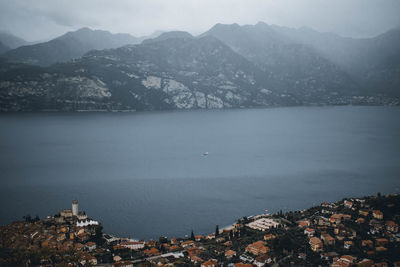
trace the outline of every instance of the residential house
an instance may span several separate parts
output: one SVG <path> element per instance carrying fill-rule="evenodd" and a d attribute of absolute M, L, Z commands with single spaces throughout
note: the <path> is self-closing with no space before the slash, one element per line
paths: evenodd
<path fill-rule="evenodd" d="M 322 236 L 321 234 L 321 238 L 326 246 L 331 246 L 335 245 L 335 240 L 331 235 L 327 234 L 323 234 Z"/>
<path fill-rule="evenodd" d="M 366 247 L 373 248 L 374 244 L 373 246 L 373 241 L 369 240 L 362 240 L 361 245 L 363 246 L 361 247 Z"/>
<path fill-rule="evenodd" d="M 170 242 L 172 246 L 173 245 L 177 245 L 179 243 L 175 237 L 173 237 Z"/>
<path fill-rule="evenodd" d="M 264 254 L 265 255 L 261 255 L 257 257 L 253 263 L 255 265 L 258 267 L 262 267 L 266 265 L 265 264 L 267 260 L 267 256 Z"/>
<path fill-rule="evenodd" d="M 330 222 L 333 223 L 337 224 L 341 223 L 341 222 L 343 215 L 344 214 L 333 214 L 330 218 Z"/>
<path fill-rule="evenodd" d="M 237 263 L 236 264 L 235 262 L 234 267 L 252 267 L 252 265 L 250 264 L 245 264 L 241 262 Z"/>
<path fill-rule="evenodd" d="M 383 213 L 379 210 L 373 210 L 373 214 L 372 212 L 374 218 L 381 220 L 383 219 Z"/>
<path fill-rule="evenodd" d="M 87 249 L 90 251 L 92 251 L 96 249 L 96 243 L 92 242 L 88 242 L 85 244 Z"/>
<path fill-rule="evenodd" d="M 375 240 L 375 245 L 378 246 L 383 246 L 387 245 L 388 241 L 388 239 L 384 238 L 378 238 L 376 239 Z"/>
<path fill-rule="evenodd" d="M 358 218 L 356 221 L 357 224 L 361 224 L 365 223 L 365 219 L 363 218 Z"/>
<path fill-rule="evenodd" d="M 156 256 L 161 254 L 158 249 L 157 249 L 153 247 L 152 248 L 144 250 L 143 252 L 147 255 L 146 256 L 150 257 L 151 256 Z"/>
<path fill-rule="evenodd" d="M 232 250 L 227 250 L 225 253 L 225 257 L 228 258 L 228 259 L 233 257 L 236 256 L 236 251 Z"/>
<path fill-rule="evenodd" d="M 351 220 L 351 215 L 347 214 L 343 214 L 342 217 L 343 220 L 347 221 Z"/>
<path fill-rule="evenodd" d="M 134 266 L 132 262 L 128 261 L 122 261 L 114 263 L 111 265 L 114 267 L 132 267 Z"/>
<path fill-rule="evenodd" d="M 199 257 L 196 255 L 192 255 L 191 257 L 190 255 L 191 262 L 195 264 L 198 264 L 203 262 L 203 260 Z"/>
<path fill-rule="evenodd" d="M 359 214 L 366 217 L 367 215 L 368 217 L 369 212 L 366 210 L 359 210 Z"/>
<path fill-rule="evenodd" d="M 313 236 L 315 234 L 315 230 L 311 228 L 307 228 L 304 230 L 304 234 L 305 234 L 309 236 Z"/>
<path fill-rule="evenodd" d="M 375 248 L 376 252 L 383 252 L 387 251 L 387 248 L 386 248 L 382 246 L 378 246 Z"/>
<path fill-rule="evenodd" d="M 357 263 L 357 267 L 374 267 L 375 265 L 374 266 L 374 261 L 370 259 L 365 259 L 361 260 L 361 261 Z"/>
<path fill-rule="evenodd" d="M 188 247 L 186 250 L 189 256 L 195 255 L 199 255 L 199 248 L 198 248 L 194 246 L 195 247 Z"/>
<path fill-rule="evenodd" d="M 308 220 L 303 220 L 298 222 L 298 226 L 301 228 L 304 228 L 310 226 L 310 221 Z"/>
<path fill-rule="evenodd" d="M 354 243 L 355 242 L 351 241 L 347 240 L 349 241 L 344 241 L 344 248 L 346 249 L 350 249 L 353 245 L 354 247 Z"/>
<path fill-rule="evenodd" d="M 344 206 L 347 208 L 351 209 L 353 205 L 353 202 L 348 200 L 345 200 L 344 202 Z"/>
<path fill-rule="evenodd" d="M 323 243 L 322 242 L 319 238 L 315 237 L 311 237 L 309 243 L 312 250 L 316 252 L 321 251 L 322 251 L 323 247 Z"/>
<path fill-rule="evenodd" d="M 355 262 L 356 258 L 349 255 L 344 255 L 339 259 L 335 261 L 332 265 L 332 267 L 346 267 L 350 266 Z"/>
<path fill-rule="evenodd" d="M 272 234 L 266 234 L 268 235 L 264 235 L 264 240 L 266 241 L 271 240 L 276 238 L 276 236 Z"/>
<path fill-rule="evenodd" d="M 195 242 L 191 240 L 187 241 L 185 241 L 181 243 L 181 246 L 184 248 L 195 245 Z"/>
<path fill-rule="evenodd" d="M 149 247 L 155 247 L 157 244 L 158 243 L 154 240 L 151 240 L 147 241 L 146 245 Z"/>
<path fill-rule="evenodd" d="M 256 242 L 251 244 L 247 246 L 245 250 L 250 253 L 257 256 L 261 254 L 265 254 L 269 252 L 269 248 L 266 246 L 264 241 L 258 241 Z"/>
<path fill-rule="evenodd" d="M 215 239 L 215 234 L 210 234 L 206 236 L 207 241 L 208 240 Z"/>
<path fill-rule="evenodd" d="M 329 203 L 325 202 L 324 202 L 320 204 L 322 205 L 320 206 L 325 207 L 329 207 Z"/>
<path fill-rule="evenodd" d="M 201 264 L 201 267 L 217 267 L 218 265 L 218 261 L 213 259 L 206 261 Z"/>
<path fill-rule="evenodd" d="M 398 231 L 398 224 L 397 224 L 393 221 L 386 221 L 386 227 L 387 231 L 394 233 L 397 233 Z"/>

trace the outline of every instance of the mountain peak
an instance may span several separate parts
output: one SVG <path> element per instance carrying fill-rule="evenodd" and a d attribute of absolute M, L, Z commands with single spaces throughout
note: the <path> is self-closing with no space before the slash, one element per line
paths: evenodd
<path fill-rule="evenodd" d="M 241 27 L 239 24 L 235 23 L 231 24 L 226 24 L 218 23 L 214 25 L 210 30 L 211 32 L 211 30 L 226 29 L 237 29 Z"/>
<path fill-rule="evenodd" d="M 82 32 L 91 31 L 95 31 L 88 27 L 83 27 L 79 29 L 74 32 Z"/>
<path fill-rule="evenodd" d="M 191 39 L 195 38 L 189 33 L 184 31 L 171 31 L 169 32 L 165 32 L 159 35 L 158 37 L 150 39 L 147 39 L 142 42 L 143 44 L 155 42 L 162 41 L 169 39 Z"/>
<path fill-rule="evenodd" d="M 6 57 L 15 61 L 38 65 L 46 66 L 58 62 L 64 62 L 72 59 L 81 57 L 86 53 L 91 50 L 115 48 L 130 44 L 135 44 L 139 42 L 138 38 L 135 37 L 128 34 L 113 34 L 107 31 L 99 30 L 93 30 L 87 27 L 85 27 L 74 31 L 68 32 L 61 36 L 47 42 L 22 47 L 8 51 L 5 55 Z"/>
<path fill-rule="evenodd" d="M 257 22 L 258 23 L 254 26 L 270 26 L 268 24 L 262 21 L 261 21 Z"/>
<path fill-rule="evenodd" d="M 11 49 L 12 49 L 25 45 L 29 44 L 28 43 L 27 41 L 19 37 L 18 37 L 7 31 L 0 31 L 0 42 L 5 46 Z"/>

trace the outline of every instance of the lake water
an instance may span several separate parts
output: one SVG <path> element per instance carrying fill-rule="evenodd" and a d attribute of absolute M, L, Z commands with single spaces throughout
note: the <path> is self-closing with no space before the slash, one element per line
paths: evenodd
<path fill-rule="evenodd" d="M 393 107 L 301 107 L 267 109 L 131 113 L 66 113 L 0 114 L 0 123 L 0 224 L 6 224 L 27 214 L 43 216 L 56 213 L 65 208 L 70 208 L 72 199 L 78 199 L 80 206 L 89 216 L 102 222 L 106 232 L 136 238 L 152 238 L 190 235 L 191 230 L 204 234 L 213 232 L 216 225 L 225 226 L 244 216 L 281 210 L 301 209 L 325 201 L 334 201 L 346 197 L 400 191 L 400 109 Z"/>

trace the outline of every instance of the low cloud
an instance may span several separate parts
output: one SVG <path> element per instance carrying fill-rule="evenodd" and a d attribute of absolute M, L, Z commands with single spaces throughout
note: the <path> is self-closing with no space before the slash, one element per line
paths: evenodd
<path fill-rule="evenodd" d="M 39 40 L 51 38 L 62 34 L 66 31 L 86 27 L 108 30 L 114 32 L 127 32 L 137 36 L 149 34 L 156 30 L 166 30 L 181 29 L 196 34 L 203 32 L 217 23 L 228 23 L 251 24 L 261 21 L 271 24 L 293 27 L 309 26 L 320 31 L 335 32 L 344 36 L 364 37 L 373 36 L 400 25 L 400 0 L 337 0 L 333 1 L 319 0 L 207 0 L 89 0 L 82 1 L 76 0 L 2 0 L 0 4 L 0 29 L 7 30 L 30 40 Z"/>

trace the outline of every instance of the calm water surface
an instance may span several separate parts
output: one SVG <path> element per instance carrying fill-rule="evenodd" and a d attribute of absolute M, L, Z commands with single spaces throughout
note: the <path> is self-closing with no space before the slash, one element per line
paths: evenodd
<path fill-rule="evenodd" d="M 270 211 L 298 209 L 322 202 L 338 200 L 344 197 L 400 191 L 400 109 L 391 107 L 308 107 L 247 110 L 167 112 L 159 113 L 103 113 L 67 114 L 53 113 L 31 114 L 0 114 L 0 121 L 0 224 L 6 224 L 27 214 L 43 216 L 56 213 L 63 208 L 70 208 L 71 199 L 78 199 L 82 210 L 103 223 L 106 232 L 138 238 L 156 238 L 160 236 L 185 236 L 193 229 L 197 234 L 214 232 L 215 225 L 226 225 L 243 216 Z M 207 151 L 209 156 L 202 156 Z"/>

